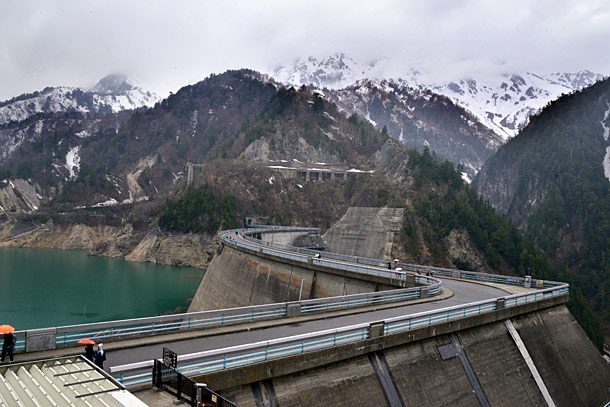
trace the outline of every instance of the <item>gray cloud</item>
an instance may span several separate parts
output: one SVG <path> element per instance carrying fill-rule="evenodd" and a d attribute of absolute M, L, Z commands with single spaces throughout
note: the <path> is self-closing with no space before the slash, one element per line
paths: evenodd
<path fill-rule="evenodd" d="M 610 75 L 610 59 L 607 54 L 610 37 L 610 9 L 608 1 L 537 0 L 525 1 L 447 0 L 379 0 L 368 2 L 315 0 L 303 1 L 173 1 L 109 0 L 94 2 L 78 0 L 4 0 L 0 19 L 3 34 L 0 40 L 0 99 L 6 99 L 21 93 L 57 85 L 90 86 L 108 72 L 124 72 L 145 87 L 164 95 L 186 84 L 197 82 L 211 73 L 233 68 L 248 67 L 263 70 L 292 62 L 295 58 L 312 55 L 322 56 L 340 51 L 364 62 L 386 58 L 387 72 L 397 76 L 414 64 L 424 67 L 434 75 L 447 76 L 503 71 L 531 71 L 544 73 L 588 69 Z"/>

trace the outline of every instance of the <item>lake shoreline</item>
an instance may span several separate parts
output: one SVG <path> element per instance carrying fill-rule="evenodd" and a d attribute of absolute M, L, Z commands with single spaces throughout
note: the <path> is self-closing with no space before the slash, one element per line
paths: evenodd
<path fill-rule="evenodd" d="M 118 258 L 91 256 L 83 249 L 68 249 L 5 247 L 0 249 L 0 268 L 2 274 L 3 288 L 6 294 L 0 297 L 0 313 L 4 323 L 12 323 L 18 330 L 143 317 L 171 313 L 178 309 L 185 309 L 196 291 L 205 271 L 198 269 L 128 261 Z"/>
<path fill-rule="evenodd" d="M 89 255 L 119 258 L 134 262 L 147 262 L 165 265 L 206 269 L 217 250 L 220 243 L 219 237 L 202 234 L 174 234 L 161 231 L 158 227 L 154 226 L 144 230 L 136 230 L 129 222 L 119 226 L 101 224 L 89 225 L 80 223 L 70 224 L 60 224 L 50 219 L 44 223 L 22 220 L 11 220 L 0 223 L 0 247 L 13 247 L 87 250 Z"/>

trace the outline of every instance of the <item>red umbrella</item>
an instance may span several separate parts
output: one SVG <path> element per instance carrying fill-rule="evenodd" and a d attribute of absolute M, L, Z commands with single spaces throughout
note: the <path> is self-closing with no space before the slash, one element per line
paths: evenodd
<path fill-rule="evenodd" d="M 0 334 L 6 334 L 11 333 L 15 331 L 15 328 L 10 325 L 0 325 Z"/>
<path fill-rule="evenodd" d="M 79 344 L 95 345 L 97 343 L 91 339 L 82 339 L 77 342 Z"/>

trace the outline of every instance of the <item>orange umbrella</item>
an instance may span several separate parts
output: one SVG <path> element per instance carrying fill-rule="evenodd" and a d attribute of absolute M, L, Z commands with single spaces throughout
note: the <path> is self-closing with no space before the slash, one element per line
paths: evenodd
<path fill-rule="evenodd" d="M 15 328 L 10 325 L 0 325 L 0 334 L 6 334 L 11 333 L 15 331 Z"/>
<path fill-rule="evenodd" d="M 78 341 L 77 340 L 77 344 L 82 344 L 93 345 L 97 344 L 91 339 L 82 339 Z"/>

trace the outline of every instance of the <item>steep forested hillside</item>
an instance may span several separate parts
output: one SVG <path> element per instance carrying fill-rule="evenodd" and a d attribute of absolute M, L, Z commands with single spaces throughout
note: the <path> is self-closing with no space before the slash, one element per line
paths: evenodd
<path fill-rule="evenodd" d="M 29 119 L 32 123 L 12 124 L 27 127 L 6 129 L 7 137 L 17 132 L 38 130 L 37 137 L 21 137 L 16 153 L 0 167 L 0 176 L 27 178 L 42 200 L 64 210 L 88 206 L 113 206 L 154 199 L 173 190 L 188 162 L 203 163 L 216 159 L 244 159 L 265 162 L 272 160 L 307 163 L 323 162 L 347 166 L 372 166 L 371 158 L 389 137 L 378 132 L 367 122 L 355 116 L 349 118 L 328 101 L 304 88 L 280 87 L 254 71 L 240 70 L 212 76 L 194 85 L 184 87 L 152 108 L 135 111 L 129 118 L 122 117 L 120 122 L 107 123 L 99 118 L 76 117 L 59 121 L 60 125 L 44 127 L 45 122 Z M 16 206 L 2 201 L 3 207 Z M 46 204 L 36 201 L 36 208 Z"/>
<path fill-rule="evenodd" d="M 487 162 L 475 181 L 477 190 L 500 211 L 509 215 L 528 237 L 554 261 L 555 265 L 567 271 L 565 279 L 579 287 L 605 323 L 606 335 L 610 334 L 610 182 L 604 162 L 608 165 L 608 140 L 610 88 L 610 80 L 604 80 L 578 93 L 565 96 L 545 108 L 519 135 L 504 146 Z"/>

